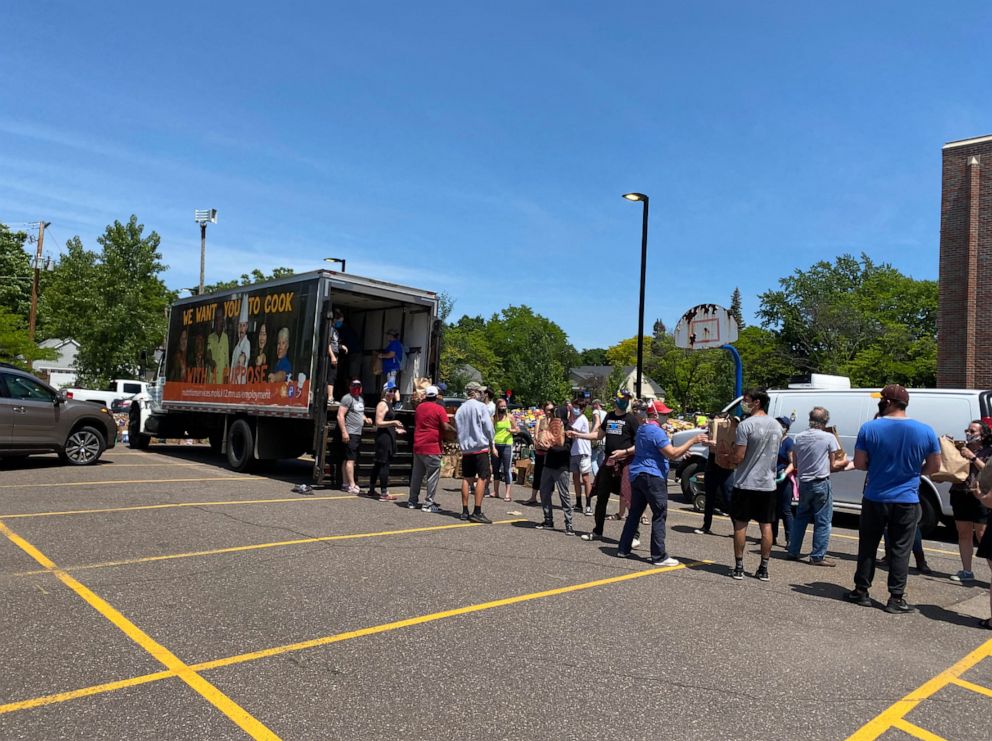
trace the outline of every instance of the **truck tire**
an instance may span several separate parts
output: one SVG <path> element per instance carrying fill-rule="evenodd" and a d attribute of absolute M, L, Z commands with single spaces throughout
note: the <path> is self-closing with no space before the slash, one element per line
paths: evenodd
<path fill-rule="evenodd" d="M 254 463 L 254 434 L 251 426 L 245 419 L 238 419 L 231 424 L 228 435 L 227 458 L 230 468 L 239 472 L 244 472 L 250 469 Z"/>
<path fill-rule="evenodd" d="M 69 435 L 63 449 L 58 455 L 63 462 L 78 466 L 90 465 L 98 461 L 107 445 L 102 434 L 94 428 L 89 426 L 83 426 L 72 431 Z"/>
<path fill-rule="evenodd" d="M 140 432 L 140 409 L 133 406 L 129 413 L 128 428 L 128 447 L 132 449 L 141 450 L 147 449 L 151 440 L 150 436 Z"/>
<path fill-rule="evenodd" d="M 933 493 L 927 485 L 921 484 L 919 492 L 919 496 L 921 507 L 921 517 L 919 525 L 921 533 L 924 538 L 931 538 L 935 532 L 940 521 L 941 514 L 937 500 Z"/>
<path fill-rule="evenodd" d="M 705 461 L 691 460 L 682 470 L 680 476 L 680 484 L 682 492 L 686 501 L 692 502 L 698 487 L 694 486 L 695 482 L 693 478 L 705 470 Z"/>

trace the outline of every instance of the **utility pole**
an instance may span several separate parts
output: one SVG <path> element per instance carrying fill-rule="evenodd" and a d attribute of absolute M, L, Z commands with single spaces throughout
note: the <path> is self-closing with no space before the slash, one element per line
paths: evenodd
<path fill-rule="evenodd" d="M 205 249 L 206 239 L 207 221 L 200 221 L 201 241 L 200 265 L 199 280 L 199 286 L 198 295 L 202 295 L 204 291 L 205 269 Z"/>
<path fill-rule="evenodd" d="M 39 287 L 40 265 L 42 256 L 45 228 L 50 226 L 50 222 L 40 221 L 35 258 L 29 321 L 29 338 L 34 343 L 35 336 L 37 309 L 37 304 L 39 292 Z"/>

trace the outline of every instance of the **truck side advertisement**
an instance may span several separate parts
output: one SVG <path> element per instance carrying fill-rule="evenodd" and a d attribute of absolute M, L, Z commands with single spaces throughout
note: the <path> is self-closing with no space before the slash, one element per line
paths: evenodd
<path fill-rule="evenodd" d="M 171 313 L 163 401 L 209 405 L 218 404 L 307 408 L 312 370 L 317 281 L 307 280 L 251 290 L 205 296 L 200 301 L 177 304 Z"/>

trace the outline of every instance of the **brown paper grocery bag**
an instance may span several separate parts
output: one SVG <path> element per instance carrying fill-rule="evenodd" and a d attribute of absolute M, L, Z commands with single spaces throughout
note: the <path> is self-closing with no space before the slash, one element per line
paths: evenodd
<path fill-rule="evenodd" d="M 709 426 L 709 437 L 716 447 L 711 450 L 711 454 L 715 456 L 715 461 L 720 467 L 730 470 L 736 469 L 737 464 L 735 458 L 735 444 L 738 421 L 735 417 L 717 416 L 712 419 Z"/>
<path fill-rule="evenodd" d="M 959 451 L 953 440 L 943 436 L 939 438 L 941 453 L 941 466 L 938 471 L 930 476 L 931 480 L 938 483 L 962 483 L 966 481 L 970 471 L 970 463 Z"/>
<path fill-rule="evenodd" d="M 844 448 L 836 427 L 836 426 L 825 427 L 825 431 L 826 431 L 834 435 L 838 445 L 838 450 L 831 454 L 833 462 L 840 463 L 846 462 L 848 457 Z"/>

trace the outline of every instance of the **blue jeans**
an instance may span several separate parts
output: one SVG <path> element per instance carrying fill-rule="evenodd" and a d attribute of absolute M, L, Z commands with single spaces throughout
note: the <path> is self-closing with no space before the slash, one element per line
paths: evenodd
<path fill-rule="evenodd" d="M 618 553 L 629 554 L 632 547 L 632 542 L 636 535 L 641 516 L 647 506 L 652 510 L 651 538 L 651 559 L 662 560 L 668 556 L 665 543 L 668 498 L 667 497 L 667 480 L 641 472 L 631 482 L 631 504 L 618 546 Z"/>
<path fill-rule="evenodd" d="M 797 513 L 793 521 L 788 553 L 794 557 L 798 557 L 802 546 L 808 524 L 811 520 L 813 524 L 813 544 L 810 559 L 814 561 L 822 560 L 826 555 L 832 523 L 832 501 L 830 480 L 829 478 L 819 481 L 799 481 L 799 501 Z"/>

